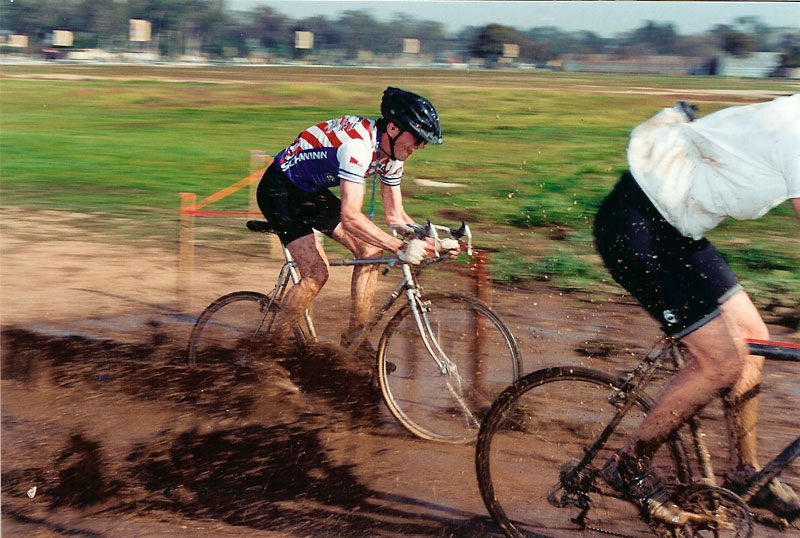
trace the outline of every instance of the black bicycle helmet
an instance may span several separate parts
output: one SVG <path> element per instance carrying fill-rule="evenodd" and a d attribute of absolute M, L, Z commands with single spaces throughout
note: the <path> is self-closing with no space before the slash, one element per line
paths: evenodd
<path fill-rule="evenodd" d="M 381 112 L 384 119 L 390 121 L 420 137 L 428 144 L 438 145 L 443 143 L 439 116 L 430 101 L 419 95 L 396 87 L 387 87 L 383 94 L 381 105 Z"/>

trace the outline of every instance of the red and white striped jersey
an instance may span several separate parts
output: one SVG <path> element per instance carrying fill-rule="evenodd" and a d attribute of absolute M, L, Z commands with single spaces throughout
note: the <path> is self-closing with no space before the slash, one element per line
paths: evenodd
<path fill-rule="evenodd" d="M 364 184 L 366 178 L 377 173 L 384 184 L 392 186 L 400 185 L 403 169 L 403 162 L 386 157 L 379 160 L 379 149 L 380 137 L 374 120 L 357 116 L 349 115 L 323 122 L 308 128 L 301 132 L 293 143 L 276 155 L 275 161 L 292 183 L 306 192 L 313 192 L 339 185 L 341 181 L 349 181 Z"/>

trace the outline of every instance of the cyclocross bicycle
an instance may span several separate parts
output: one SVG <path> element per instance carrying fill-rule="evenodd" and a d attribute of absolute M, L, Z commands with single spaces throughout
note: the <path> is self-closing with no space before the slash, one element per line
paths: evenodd
<path fill-rule="evenodd" d="M 476 466 L 481 495 L 490 514 L 509 537 L 579 536 L 584 535 L 693 537 L 700 536 L 751 536 L 754 518 L 777 528 L 785 527 L 787 521 L 755 512 L 746 504 L 758 491 L 795 461 L 800 454 L 800 436 L 788 443 L 787 447 L 761 470 L 741 497 L 717 485 L 711 463 L 710 451 L 698 417 L 688 420 L 683 428 L 668 440 L 653 460 L 654 466 L 668 479 L 665 485 L 677 502 L 694 516 L 686 526 L 677 528 L 653 522 L 604 483 L 599 471 L 609 457 L 624 445 L 654 402 L 643 390 L 657 375 L 664 376 L 662 364 L 668 365 L 671 372 L 683 365 L 683 347 L 667 336 L 653 347 L 635 369 L 622 379 L 598 370 L 567 366 L 545 368 L 526 375 L 500 394 L 482 423 L 476 449 Z M 751 353 L 774 359 L 800 361 L 800 345 L 761 341 L 749 341 Z M 691 464 L 685 438 L 690 439 L 695 458 Z"/>
<path fill-rule="evenodd" d="M 472 296 L 450 293 L 425 293 L 417 278 L 424 267 L 447 260 L 447 255 L 428 259 L 413 267 L 396 258 L 346 259 L 330 260 L 330 266 L 385 265 L 384 274 L 396 266 L 403 273 L 399 283 L 347 348 L 347 352 L 355 352 L 399 300 L 401 305 L 391 316 L 380 337 L 377 352 L 378 379 L 384 399 L 390 411 L 405 428 L 421 438 L 456 443 L 473 441 L 477 436 L 481 418 L 499 392 L 519 377 L 521 366 L 520 354 L 515 338 L 504 322 L 487 304 Z M 189 365 L 211 361 L 232 350 L 247 348 L 242 343 L 269 332 L 287 287 L 300 281 L 296 264 L 284 245 L 285 262 L 280 271 L 276 285 L 268 295 L 253 291 L 238 291 L 222 296 L 211 303 L 200 316 L 193 327 L 188 345 Z M 463 221 L 460 229 L 452 229 L 433 225 L 395 228 L 420 238 L 432 237 L 438 242 L 440 233 L 459 240 L 472 255 L 472 237 L 468 226 Z M 318 338 L 311 315 L 306 310 L 303 323 L 292 330 L 299 349 Z M 259 232 L 273 232 L 266 221 L 247 221 L 248 229 Z M 246 359 L 240 355 L 233 360 Z"/>

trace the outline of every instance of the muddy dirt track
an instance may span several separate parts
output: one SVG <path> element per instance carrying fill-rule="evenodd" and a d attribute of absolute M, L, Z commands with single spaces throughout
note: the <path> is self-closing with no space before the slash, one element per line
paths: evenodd
<path fill-rule="evenodd" d="M 88 216 L 4 209 L 2 227 L 2 536 L 289 536 L 498 536 L 482 504 L 474 477 L 473 446 L 455 446 L 414 439 L 395 423 L 369 381 L 371 364 L 344 356 L 324 342 L 304 357 L 266 352 L 270 359 L 249 369 L 221 362 L 188 369 L 183 348 L 196 315 L 216 296 L 239 289 L 262 289 L 277 272 L 277 264 L 262 257 L 200 251 L 193 276 L 190 302 L 177 299 L 175 250 L 107 242 L 85 230 Z M 522 348 L 524 373 L 551 364 L 582 364 L 622 373 L 634 360 L 593 358 L 613 348 L 623 357 L 650 344 L 658 336 L 656 326 L 627 298 L 593 304 L 539 285 L 516 291 L 496 286 L 489 295 L 494 307 L 508 321 Z M 779 441 L 796 434 L 797 415 L 799 365 L 768 364 L 760 434 L 765 453 L 773 453 Z M 325 340 L 336 339 L 342 311 L 347 308 L 348 273 L 335 272 L 314 312 Z M 427 277 L 428 289 L 471 291 L 472 281 L 441 270 Z M 796 319 L 774 319 L 774 337 L 798 342 Z M 724 456 L 723 438 L 712 435 L 712 445 Z M 797 463 L 788 475 L 791 483 L 799 487 Z M 393 285 L 392 276 L 381 279 L 381 290 Z M 579 536 L 567 526 L 558 536 Z M 718 410 L 708 409 L 709 418 L 718 420 Z"/>

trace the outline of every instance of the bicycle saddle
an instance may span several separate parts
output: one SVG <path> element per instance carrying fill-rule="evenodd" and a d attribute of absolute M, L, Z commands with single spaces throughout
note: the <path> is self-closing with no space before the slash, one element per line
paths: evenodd
<path fill-rule="evenodd" d="M 259 220 L 249 220 L 246 224 L 247 228 L 252 231 L 256 232 L 269 233 L 276 233 L 275 231 L 267 221 Z"/>

